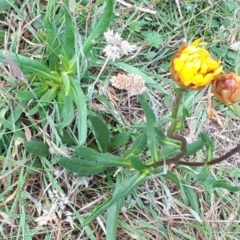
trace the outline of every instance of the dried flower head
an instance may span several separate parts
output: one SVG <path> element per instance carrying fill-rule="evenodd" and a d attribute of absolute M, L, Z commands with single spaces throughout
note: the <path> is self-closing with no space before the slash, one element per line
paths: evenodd
<path fill-rule="evenodd" d="M 122 41 L 122 38 L 119 33 L 115 33 L 114 35 L 113 30 L 108 29 L 105 33 L 104 31 L 104 36 L 106 40 L 107 43 L 113 45 L 115 45 L 120 44 L 118 43 Z"/>
<path fill-rule="evenodd" d="M 122 39 L 122 37 L 117 33 L 115 33 L 114 35 L 113 30 L 108 29 L 104 34 L 104 36 L 107 42 L 107 44 L 103 51 L 104 52 L 106 57 L 114 61 L 117 59 L 120 59 L 122 56 L 131 54 L 135 49 L 136 51 L 136 46 L 134 45 L 129 45 L 131 44 L 127 41 Z"/>
<path fill-rule="evenodd" d="M 196 40 L 190 45 L 183 44 L 178 51 L 172 58 L 171 65 L 171 73 L 172 77 L 181 87 L 195 90 L 199 90 L 212 83 L 214 77 L 218 76 L 222 71 L 222 67 L 220 61 L 213 59 L 208 51 L 204 48 L 200 46 L 202 40 L 201 38 Z"/>
<path fill-rule="evenodd" d="M 110 81 L 114 87 L 119 89 L 128 91 L 130 95 L 130 96 L 142 94 L 145 90 L 146 91 L 145 81 L 139 76 L 134 74 L 118 74 L 117 76 L 113 76 Z"/>
<path fill-rule="evenodd" d="M 223 73 L 214 79 L 213 90 L 214 95 L 222 102 L 228 105 L 230 105 L 240 100 L 240 76 L 234 73 L 230 72 L 226 73 Z"/>

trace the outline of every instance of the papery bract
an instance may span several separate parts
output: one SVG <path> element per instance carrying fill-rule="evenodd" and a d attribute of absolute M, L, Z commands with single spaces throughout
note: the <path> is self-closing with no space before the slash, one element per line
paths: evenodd
<path fill-rule="evenodd" d="M 226 72 L 228 73 L 223 73 L 216 77 L 215 77 L 213 85 L 213 92 L 218 99 L 222 102 L 228 105 L 230 105 L 240 100 L 240 76 L 236 74 L 231 72 Z"/>
<path fill-rule="evenodd" d="M 212 58 L 209 52 L 204 48 L 199 46 L 202 39 L 196 39 L 193 43 L 189 45 L 183 44 L 178 51 L 172 58 L 171 63 L 171 74 L 173 79 L 183 88 L 195 90 L 199 90 L 210 84 L 214 80 L 212 79 L 222 72 L 222 67 L 220 61 L 216 60 Z"/>

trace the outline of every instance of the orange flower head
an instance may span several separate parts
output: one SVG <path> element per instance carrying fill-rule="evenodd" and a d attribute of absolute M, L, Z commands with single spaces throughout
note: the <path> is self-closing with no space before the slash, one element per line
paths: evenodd
<path fill-rule="evenodd" d="M 231 72 L 226 72 L 228 73 L 223 73 L 215 77 L 213 85 L 213 92 L 218 99 L 222 102 L 228 105 L 230 105 L 240 100 L 240 76 L 236 74 Z"/>
<path fill-rule="evenodd" d="M 170 67 L 172 77 L 181 87 L 194 90 L 199 90 L 212 83 L 214 77 L 218 76 L 222 71 L 222 67 L 220 61 L 216 60 L 212 58 L 208 50 L 200 46 L 202 40 L 201 38 L 196 40 L 190 45 L 183 44 L 178 51 L 172 58 L 171 63 L 171 69 Z"/>

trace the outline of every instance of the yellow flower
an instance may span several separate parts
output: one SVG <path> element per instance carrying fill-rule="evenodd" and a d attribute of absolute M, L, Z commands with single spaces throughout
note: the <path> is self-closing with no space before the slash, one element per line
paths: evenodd
<path fill-rule="evenodd" d="M 183 44 L 178 51 L 172 58 L 171 63 L 171 73 L 172 77 L 181 87 L 189 89 L 198 90 L 202 89 L 206 86 L 212 83 L 214 77 L 218 76 L 222 71 L 222 67 L 220 62 L 211 57 L 210 53 L 204 48 L 199 46 L 202 40 L 201 38 L 196 40 L 190 45 Z"/>
<path fill-rule="evenodd" d="M 226 73 L 223 73 L 218 76 L 214 79 L 213 88 L 213 92 L 218 99 L 222 102 L 228 105 L 230 105 L 240 100 L 240 76 L 234 73 L 230 72 Z"/>

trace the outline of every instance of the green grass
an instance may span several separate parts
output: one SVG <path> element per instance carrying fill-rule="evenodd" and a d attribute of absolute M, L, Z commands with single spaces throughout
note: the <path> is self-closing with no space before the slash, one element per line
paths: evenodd
<path fill-rule="evenodd" d="M 7 239 L 137 239 L 240 239 L 239 215 L 239 192 L 233 186 L 239 186 L 240 174 L 240 158 L 238 153 L 220 164 L 207 167 L 170 166 L 170 172 L 163 168 L 152 170 L 154 159 L 173 157 L 181 151 L 179 143 L 165 136 L 173 105 L 175 84 L 171 79 L 169 68 L 170 60 L 183 41 L 189 42 L 203 36 L 211 53 L 223 62 L 225 71 L 239 71 L 239 52 L 232 48 L 239 42 L 240 4 L 238 0 L 202 1 L 198 0 L 172 1 L 155 0 L 135 1 L 71 1 L 70 8 L 67 1 L 21 1 L 0 0 L 0 172 L 0 239 Z M 223 128 L 207 117 L 207 90 L 187 91 L 179 111 L 183 119 L 178 127 L 181 134 L 188 142 L 207 141 L 204 148 L 193 155 L 187 156 L 184 160 L 198 162 L 206 157 L 206 150 L 218 157 L 226 153 L 238 144 L 240 131 L 239 118 L 227 107 L 212 97 L 213 104 L 223 123 Z M 131 44 L 139 47 L 134 52 L 115 61 L 107 60 L 103 51 L 106 44 L 104 33 L 108 28 L 118 33 Z M 138 98 L 129 96 L 126 91 L 113 88 L 110 82 L 111 77 L 124 72 L 141 76 L 147 84 L 147 93 Z M 218 184 L 226 188 L 213 187 Z M 160 129 L 157 133 L 156 126 Z"/>

